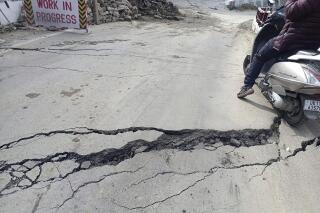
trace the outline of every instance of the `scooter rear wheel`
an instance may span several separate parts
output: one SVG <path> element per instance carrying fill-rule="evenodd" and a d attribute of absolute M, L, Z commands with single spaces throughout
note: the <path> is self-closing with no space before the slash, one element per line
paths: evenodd
<path fill-rule="evenodd" d="M 303 121 L 305 117 L 304 116 L 304 112 L 303 107 L 301 103 L 301 101 L 299 101 L 299 105 L 297 110 L 294 112 L 283 112 L 283 119 L 290 125 L 296 127 L 300 125 Z"/>

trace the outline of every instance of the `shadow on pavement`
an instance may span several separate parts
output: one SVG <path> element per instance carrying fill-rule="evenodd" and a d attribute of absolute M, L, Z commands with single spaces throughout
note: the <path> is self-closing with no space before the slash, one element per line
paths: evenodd
<path fill-rule="evenodd" d="M 260 104 L 248 99 L 243 99 L 243 101 L 256 107 L 262 110 L 274 113 L 276 113 L 275 109 L 274 111 L 272 107 L 268 107 L 264 105 Z"/>

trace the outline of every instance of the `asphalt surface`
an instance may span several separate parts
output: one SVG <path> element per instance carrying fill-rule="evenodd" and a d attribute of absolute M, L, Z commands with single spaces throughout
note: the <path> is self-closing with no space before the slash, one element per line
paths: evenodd
<path fill-rule="evenodd" d="M 244 101 L 238 100 L 236 94 L 242 83 L 242 60 L 249 50 L 253 35 L 247 28 L 254 12 L 226 12 L 221 1 L 174 1 L 187 16 L 179 22 L 150 20 L 114 23 L 90 27 L 90 33 L 67 32 L 23 31 L 0 35 L 5 42 L 0 44 L 0 164 L 0 212 L 319 212 L 320 170 L 319 141 L 314 139 L 320 135 L 320 123 L 307 121 L 298 128 L 293 128 L 277 117 L 276 113 L 258 92 Z"/>

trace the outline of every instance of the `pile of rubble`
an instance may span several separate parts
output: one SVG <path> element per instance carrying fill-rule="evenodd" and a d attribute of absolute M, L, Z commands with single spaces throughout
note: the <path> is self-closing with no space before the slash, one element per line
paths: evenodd
<path fill-rule="evenodd" d="M 178 16 L 179 14 L 178 8 L 171 2 L 169 2 L 166 0 L 129 0 L 132 2 L 136 5 L 139 11 L 142 15 L 151 16 L 157 18 L 162 19 L 179 20 Z"/>
<path fill-rule="evenodd" d="M 98 23 L 102 23 L 120 21 L 129 21 L 138 18 L 143 15 L 161 19 L 179 20 L 178 15 L 179 15 L 178 8 L 171 3 L 165 0 L 98 0 L 97 10 L 98 14 Z M 92 10 L 94 5 L 89 5 L 88 10 L 88 20 L 91 25 L 93 22 L 93 14 Z"/>

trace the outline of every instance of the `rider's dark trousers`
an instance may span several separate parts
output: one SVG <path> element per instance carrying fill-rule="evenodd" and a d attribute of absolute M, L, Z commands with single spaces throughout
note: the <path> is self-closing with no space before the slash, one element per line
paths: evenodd
<path fill-rule="evenodd" d="M 279 56 L 280 54 L 281 53 L 277 50 L 273 48 L 273 39 L 271 39 L 263 46 L 253 58 L 253 59 L 248 69 L 247 74 L 244 81 L 244 85 L 248 87 L 252 87 L 254 85 L 255 81 L 258 77 L 264 64 L 268 61 Z"/>

